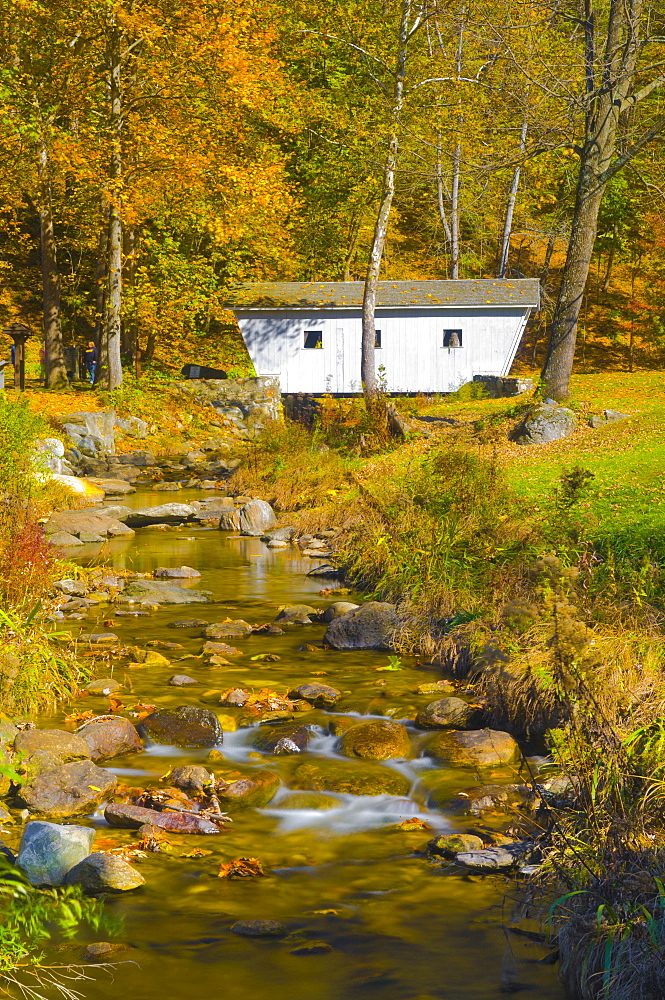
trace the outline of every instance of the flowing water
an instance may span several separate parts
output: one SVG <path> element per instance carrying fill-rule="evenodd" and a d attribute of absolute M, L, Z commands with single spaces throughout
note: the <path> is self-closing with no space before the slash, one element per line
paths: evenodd
<path fill-rule="evenodd" d="M 234 812 L 234 823 L 218 837 L 171 836 L 172 853 L 151 853 L 138 863 L 147 883 L 140 891 L 108 899 L 107 908 L 124 921 L 119 939 L 129 945 L 112 977 L 101 974 L 87 986 L 86 995 L 104 1000 L 127 994 L 136 1000 L 189 1000 L 193 997 L 223 996 L 227 1000 L 340 1000 L 347 997 L 416 1000 L 435 998 L 482 1000 L 499 996 L 502 982 L 514 981 L 542 1000 L 563 997 L 552 966 L 541 962 L 549 950 L 505 931 L 517 911 L 518 887 L 501 878 L 464 875 L 447 863 L 430 863 L 421 852 L 436 831 L 463 831 L 474 825 L 468 817 L 446 814 L 445 802 L 455 791 L 478 782 L 473 771 L 444 769 L 423 757 L 379 766 L 397 768 L 412 781 L 409 797 L 337 795 L 338 804 L 330 810 L 280 808 L 295 769 L 306 759 L 339 759 L 335 738 L 325 734 L 325 712 L 299 713 L 296 721 L 320 727 L 305 753 L 291 756 L 259 755 L 248 746 L 249 728 L 226 732 L 215 771 L 233 769 L 245 775 L 258 768 L 279 772 L 284 787 L 268 807 Z M 434 696 L 415 695 L 417 685 L 438 679 L 436 668 L 403 657 L 400 665 L 378 652 L 340 652 L 300 648 L 320 643 L 325 625 L 291 626 L 281 635 L 257 635 L 229 642 L 243 651 L 229 666 L 209 667 L 201 658 L 201 629 L 173 629 L 168 623 L 194 617 L 210 622 L 239 617 L 253 624 L 272 621 L 282 604 L 302 603 L 323 606 L 337 599 L 334 593 L 319 594 L 326 582 L 305 577 L 315 563 L 294 548 L 271 550 L 258 540 L 188 525 L 163 531 L 140 528 L 130 542 L 115 541 L 102 550 L 81 551 L 77 561 L 147 572 L 159 566 L 189 565 L 202 572 L 194 587 L 213 591 L 214 604 L 163 607 L 146 617 L 117 617 L 108 627 L 109 606 L 91 611 L 86 622 L 66 622 L 75 631 L 111 630 L 126 643 L 141 646 L 154 639 L 182 642 L 184 651 L 167 651 L 171 666 L 127 668 L 126 662 L 109 657 L 108 668 L 98 663 L 97 676 L 113 676 L 124 685 L 121 698 L 127 709 L 140 702 L 162 707 L 188 704 L 209 707 L 226 716 L 235 712 L 219 705 L 220 692 L 231 687 L 285 690 L 311 680 L 336 686 L 344 695 L 333 712 L 407 720 Z M 204 762 L 208 752 L 153 745 L 146 752 L 109 763 L 123 784 L 149 786 L 176 764 Z M 289 931 L 282 939 L 246 939 L 229 931 L 235 920 L 279 919 Z M 233 880 L 218 878 L 219 863 L 242 857 L 260 858 L 267 876 Z M 136 831 L 111 830 L 100 815 L 91 821 L 98 827 L 98 848 L 135 842 Z M 177 498 L 146 489 L 122 501 L 139 507 Z M 200 683 L 179 689 L 166 684 L 173 673 L 188 673 Z M 105 711 L 104 699 L 83 697 L 75 709 Z M 436 788 L 444 811 L 426 808 L 426 789 Z M 305 955 L 293 952 L 316 941 L 333 949 Z M 430 829 L 402 830 L 397 825 L 416 817 Z M 494 781 L 515 780 L 503 770 L 482 778 Z M 63 712 L 37 724 L 64 726 Z M 272 663 L 251 658 L 267 651 L 281 657 Z M 201 497 L 200 492 L 180 492 L 178 502 Z"/>

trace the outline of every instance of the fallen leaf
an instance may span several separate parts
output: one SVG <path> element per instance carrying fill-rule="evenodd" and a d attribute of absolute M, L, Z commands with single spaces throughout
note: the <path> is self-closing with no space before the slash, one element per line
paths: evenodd
<path fill-rule="evenodd" d="M 228 862 L 221 864 L 218 873 L 219 878 L 240 878 L 264 876 L 265 874 L 260 860 L 256 858 L 239 858 Z"/>
<path fill-rule="evenodd" d="M 137 703 L 131 708 L 127 710 L 129 715 L 140 720 L 145 718 L 157 709 L 154 704 L 145 704 Z"/>
<path fill-rule="evenodd" d="M 67 723 L 82 723 L 96 717 L 94 711 L 86 711 L 84 712 L 73 712 L 70 714 L 65 716 L 64 721 Z"/>
<path fill-rule="evenodd" d="M 180 855 L 181 858 L 197 858 L 206 856 L 212 854 L 213 852 L 209 850 L 203 849 L 195 849 L 191 851 Z"/>

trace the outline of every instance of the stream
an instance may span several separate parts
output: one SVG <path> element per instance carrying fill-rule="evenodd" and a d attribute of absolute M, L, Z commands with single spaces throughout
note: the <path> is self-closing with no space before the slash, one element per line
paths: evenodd
<path fill-rule="evenodd" d="M 172 853 L 150 853 L 136 863 L 147 882 L 139 891 L 107 898 L 108 912 L 123 920 L 119 940 L 130 947 L 113 958 L 119 963 L 109 974 L 99 970 L 83 992 L 98 1000 L 126 994 L 137 1000 L 178 1000 L 223 996 L 225 1000 L 341 1000 L 345 998 L 485 1000 L 499 996 L 506 975 L 538 1000 L 562 1000 L 555 967 L 542 961 L 551 949 L 506 932 L 505 926 L 521 916 L 516 885 L 501 877 L 464 875 L 449 862 L 427 860 L 423 848 L 437 832 L 465 831 L 482 821 L 427 808 L 425 790 L 435 783 L 442 801 L 479 780 L 472 770 L 445 769 L 424 757 L 378 765 L 398 770 L 412 781 L 409 797 L 338 795 L 334 808 L 281 808 L 296 768 L 306 760 L 349 760 L 336 753 L 336 738 L 325 733 L 326 716 L 349 714 L 402 719 L 418 741 L 412 722 L 415 711 L 437 696 L 416 695 L 417 686 L 440 679 L 439 670 L 404 656 L 398 664 L 385 653 L 300 648 L 320 644 L 326 625 L 285 626 L 283 635 L 258 634 L 228 642 L 242 650 L 229 666 L 208 666 L 201 657 L 201 628 L 170 628 L 171 623 L 188 618 L 215 622 L 237 617 L 254 624 L 273 621 L 281 605 L 304 603 L 321 608 L 338 599 L 330 582 L 305 576 L 317 563 L 294 547 L 270 550 L 259 538 L 242 537 L 210 528 L 186 525 L 163 530 L 139 528 L 133 538 L 78 550 L 77 563 L 149 572 L 160 566 L 192 566 L 202 573 L 192 586 L 213 592 L 214 603 L 162 607 L 145 617 L 114 617 L 108 605 L 90 611 L 86 620 L 62 623 L 74 632 L 112 631 L 125 643 L 144 647 L 151 639 L 182 643 L 184 650 L 159 650 L 172 661 L 169 665 L 133 667 L 109 654 L 109 666 L 98 665 L 96 675 L 118 679 L 125 710 L 138 703 L 166 707 L 195 704 L 219 712 L 226 733 L 212 770 L 270 770 L 280 775 L 283 788 L 265 808 L 234 811 L 232 825 L 218 837 L 170 835 Z M 236 687 L 284 692 L 311 680 L 331 685 L 343 692 L 335 710 L 297 713 L 297 723 L 319 726 L 306 752 L 285 756 L 260 754 L 247 745 L 252 728 L 227 731 L 241 712 L 219 704 L 220 692 Z M 152 745 L 144 752 L 107 763 L 124 785 L 148 787 L 175 765 L 207 762 L 208 751 Z M 282 939 L 246 939 L 229 930 L 236 920 L 281 920 L 288 932 Z M 261 859 L 266 877 L 219 879 L 219 864 L 240 857 Z M 201 491 L 183 490 L 173 496 L 143 488 L 120 502 L 136 507 L 201 498 Z M 100 813 L 90 820 L 98 829 L 95 850 L 136 842 L 136 831 L 109 828 Z M 82 696 L 75 711 L 107 711 L 106 698 Z M 70 707 L 37 721 L 39 726 L 63 728 Z M 191 675 L 199 683 L 179 689 L 166 683 L 175 672 Z M 483 776 L 483 781 L 504 782 L 516 779 L 507 767 Z M 426 828 L 398 829 L 398 823 L 419 818 Z M 281 658 L 273 662 L 251 659 L 267 651 Z"/>

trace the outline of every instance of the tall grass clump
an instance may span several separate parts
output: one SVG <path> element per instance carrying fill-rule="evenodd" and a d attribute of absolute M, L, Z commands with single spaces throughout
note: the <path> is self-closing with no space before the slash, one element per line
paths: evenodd
<path fill-rule="evenodd" d="M 334 498 L 346 482 L 348 470 L 353 464 L 328 446 L 320 433 L 313 432 L 297 422 L 287 421 L 270 423 L 261 436 L 248 447 L 243 464 L 233 478 L 234 489 L 258 493 L 279 511 L 292 512 L 324 504 Z"/>
<path fill-rule="evenodd" d="M 41 475 L 36 449 L 37 440 L 49 432 L 41 417 L 33 413 L 25 400 L 0 396 L 0 584 L 0 707 L 5 714 L 19 714 L 51 707 L 60 699 L 70 697 L 76 692 L 82 671 L 72 654 L 57 649 L 57 641 L 45 616 L 45 601 L 58 574 L 58 562 L 38 522 L 38 516 L 48 499 L 48 481 Z"/>
<path fill-rule="evenodd" d="M 376 596 L 409 607 L 413 635 L 441 636 L 455 626 L 488 614 L 497 600 L 497 593 L 517 587 L 521 568 L 536 542 L 534 528 L 522 506 L 505 487 L 495 461 L 477 456 L 468 450 L 440 445 L 423 454 L 414 454 L 400 464 L 384 462 L 367 475 L 355 477 L 360 493 L 359 516 L 344 542 L 347 572 Z"/>

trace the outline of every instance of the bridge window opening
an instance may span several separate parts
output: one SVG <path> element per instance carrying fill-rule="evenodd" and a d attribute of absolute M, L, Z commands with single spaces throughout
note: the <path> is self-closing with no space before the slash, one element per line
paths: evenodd
<path fill-rule="evenodd" d="M 322 338 L 322 331 L 304 331 L 304 349 L 320 349 L 323 347 Z"/>

